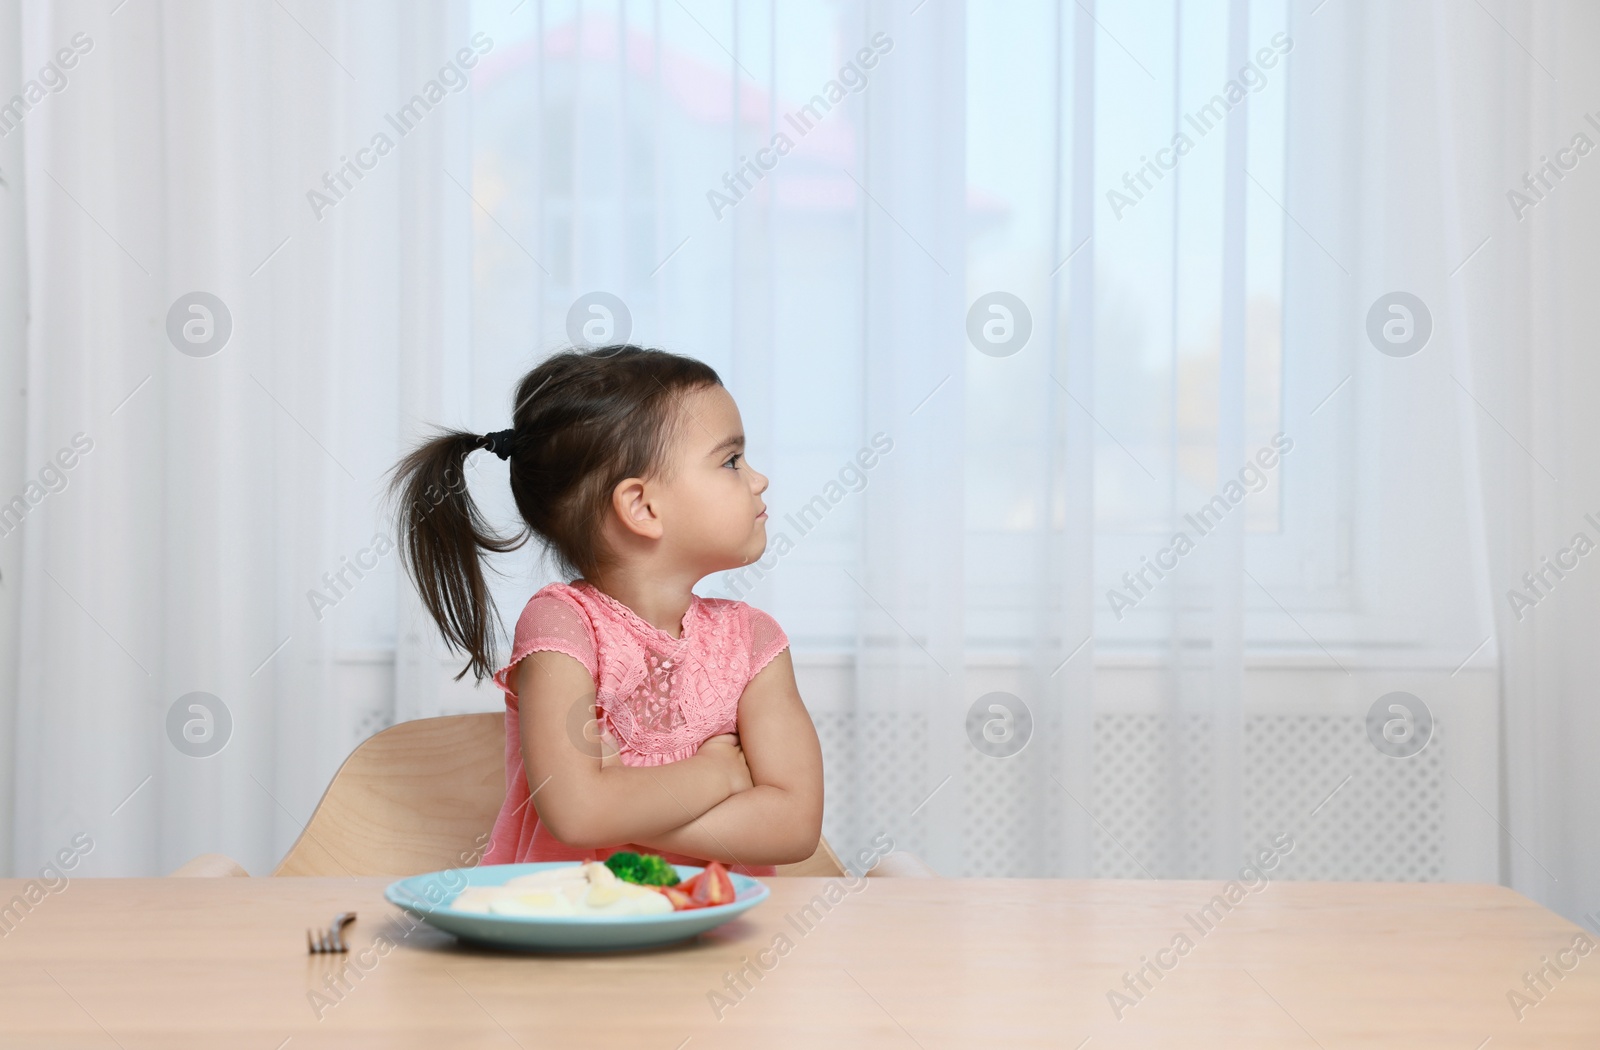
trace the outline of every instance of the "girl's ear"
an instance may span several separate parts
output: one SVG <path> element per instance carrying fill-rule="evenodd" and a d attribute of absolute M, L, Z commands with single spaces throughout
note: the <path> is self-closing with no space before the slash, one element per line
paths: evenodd
<path fill-rule="evenodd" d="M 639 478 L 628 478 L 619 483 L 613 490 L 612 505 L 618 519 L 625 529 L 642 538 L 656 540 L 661 538 L 664 531 L 662 522 L 651 503 L 645 481 Z"/>

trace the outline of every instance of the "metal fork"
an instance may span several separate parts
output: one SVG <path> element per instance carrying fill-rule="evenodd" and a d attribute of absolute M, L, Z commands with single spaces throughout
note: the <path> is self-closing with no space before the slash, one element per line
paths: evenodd
<path fill-rule="evenodd" d="M 343 927 L 356 918 L 356 914 L 351 911 L 337 914 L 328 930 L 307 930 L 308 952 L 313 953 L 342 953 L 348 951 L 341 934 Z"/>

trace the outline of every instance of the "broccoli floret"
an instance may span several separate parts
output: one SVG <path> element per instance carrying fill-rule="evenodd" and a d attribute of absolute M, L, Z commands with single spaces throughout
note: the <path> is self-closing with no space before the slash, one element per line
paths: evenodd
<path fill-rule="evenodd" d="M 619 879 L 636 884 L 656 886 L 670 886 L 678 884 L 680 879 L 674 867 L 660 856 L 622 851 L 610 855 L 604 863 Z"/>

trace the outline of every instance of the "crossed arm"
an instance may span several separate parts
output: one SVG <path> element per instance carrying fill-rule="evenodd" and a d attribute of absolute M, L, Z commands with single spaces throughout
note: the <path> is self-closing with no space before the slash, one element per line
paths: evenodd
<path fill-rule="evenodd" d="M 747 865 L 793 863 L 811 856 L 820 838 L 823 801 L 821 750 L 816 733 L 798 692 L 788 649 L 782 651 L 747 686 L 740 700 L 737 727 L 752 786 L 739 791 L 728 760 L 706 752 L 662 766 L 629 767 L 603 757 L 600 743 L 575 730 L 589 719 L 595 693 L 594 682 L 579 662 L 561 653 L 534 652 L 525 657 L 516 670 L 524 764 L 539 816 L 559 840 L 585 849 L 626 842 L 700 858 Z"/>
<path fill-rule="evenodd" d="M 745 865 L 795 863 L 813 855 L 820 839 L 823 804 L 822 756 L 816 732 L 797 690 L 789 651 L 785 649 L 751 680 L 741 697 L 737 722 L 739 738 L 754 786 L 731 795 L 694 819 L 663 833 L 632 840 L 641 845 L 695 857 Z"/>

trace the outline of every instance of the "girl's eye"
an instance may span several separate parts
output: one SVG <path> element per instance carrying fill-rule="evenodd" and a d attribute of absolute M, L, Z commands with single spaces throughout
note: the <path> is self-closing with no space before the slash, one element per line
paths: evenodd
<path fill-rule="evenodd" d="M 742 453 L 734 453 L 724 465 L 738 470 L 738 462 L 742 457 Z"/>

